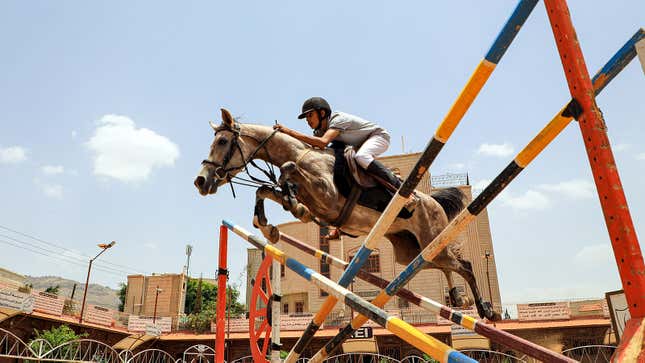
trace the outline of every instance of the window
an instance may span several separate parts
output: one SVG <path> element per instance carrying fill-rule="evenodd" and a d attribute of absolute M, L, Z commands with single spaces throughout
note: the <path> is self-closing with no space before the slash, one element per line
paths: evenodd
<path fill-rule="evenodd" d="M 362 269 L 363 270 L 370 273 L 380 273 L 380 259 L 378 254 L 373 254 L 368 257 L 368 259 Z M 355 255 L 351 255 L 349 261 L 353 260 L 354 256 Z"/>
<path fill-rule="evenodd" d="M 284 278 L 286 273 L 285 270 L 285 266 L 281 264 L 280 267 L 280 277 L 283 278 Z"/>
<path fill-rule="evenodd" d="M 400 309 L 403 308 L 408 308 L 409 306 L 409 304 L 408 300 L 404 299 L 405 298 L 398 297 L 398 306 Z"/>
<path fill-rule="evenodd" d="M 288 314 L 289 312 L 289 305 L 288 303 L 284 303 L 283 306 L 283 314 Z"/>
<path fill-rule="evenodd" d="M 304 311 L 304 302 L 298 301 L 296 302 L 295 303 L 295 313 L 303 313 Z"/>

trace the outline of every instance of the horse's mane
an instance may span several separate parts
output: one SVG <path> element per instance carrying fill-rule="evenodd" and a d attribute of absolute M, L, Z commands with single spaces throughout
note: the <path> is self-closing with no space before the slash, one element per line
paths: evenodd
<path fill-rule="evenodd" d="M 333 150 L 329 148 L 326 148 L 323 150 L 315 148 L 309 144 L 299 140 L 291 136 L 284 133 L 279 132 L 275 134 L 286 138 L 293 142 L 294 144 L 298 144 L 307 149 L 311 149 L 313 151 L 323 154 L 333 155 Z M 260 124 L 246 123 L 240 122 L 236 120 L 236 121 L 240 126 L 241 129 L 247 127 L 250 129 L 259 129 L 268 133 L 271 133 L 273 130 L 272 126 L 269 126 Z"/>

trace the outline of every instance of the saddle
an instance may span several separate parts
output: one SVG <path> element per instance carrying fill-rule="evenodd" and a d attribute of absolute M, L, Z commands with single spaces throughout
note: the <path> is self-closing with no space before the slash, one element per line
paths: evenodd
<path fill-rule="evenodd" d="M 333 180 L 340 194 L 347 199 L 347 201 L 338 218 L 331 223 L 332 225 L 340 228 L 348 218 L 356 204 L 372 209 L 379 212 L 383 212 L 396 192 L 392 190 L 391 186 L 382 184 L 365 171 L 363 168 L 356 164 L 354 157 L 355 151 L 353 147 L 335 141 L 330 146 L 334 152 L 335 159 Z M 411 212 L 403 208 L 398 215 L 399 218 L 407 219 L 413 216 Z"/>

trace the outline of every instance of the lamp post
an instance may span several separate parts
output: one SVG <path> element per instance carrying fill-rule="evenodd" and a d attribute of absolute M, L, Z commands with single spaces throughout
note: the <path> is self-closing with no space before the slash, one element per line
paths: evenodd
<path fill-rule="evenodd" d="M 86 280 L 85 287 L 80 315 L 79 319 L 79 323 L 82 323 L 87 293 L 89 282 L 90 274 L 93 261 L 99 257 L 103 253 L 108 249 L 114 246 L 117 242 L 113 241 L 108 244 L 98 244 L 97 246 L 102 249 L 95 257 L 89 260 L 88 270 Z"/>
<path fill-rule="evenodd" d="M 163 290 L 159 288 L 159 286 L 156 287 L 156 292 L 154 308 L 153 317 L 153 324 L 157 323 L 156 322 L 156 316 L 157 308 L 158 296 Z"/>
<path fill-rule="evenodd" d="M 491 256 L 491 254 L 489 250 L 485 250 L 486 266 L 486 272 L 488 285 L 489 297 L 490 302 L 494 309 L 494 306 L 492 292 L 490 277 L 489 264 L 489 259 Z"/>

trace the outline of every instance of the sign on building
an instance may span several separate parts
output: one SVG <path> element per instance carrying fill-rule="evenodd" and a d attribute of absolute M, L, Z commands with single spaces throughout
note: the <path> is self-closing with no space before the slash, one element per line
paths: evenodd
<path fill-rule="evenodd" d="M 566 319 L 570 319 L 571 314 L 569 302 L 550 302 L 546 303 L 517 304 L 518 314 L 518 320 L 523 321 L 550 320 Z"/>
<path fill-rule="evenodd" d="M 280 331 L 304 331 L 312 319 L 312 315 L 293 316 L 281 315 L 280 318 Z"/>
<path fill-rule="evenodd" d="M 64 305 L 64 298 L 60 298 L 59 296 L 41 291 L 39 292 L 31 292 L 35 299 L 34 303 L 33 310 L 51 315 L 62 316 Z"/>
<path fill-rule="evenodd" d="M 21 311 L 27 313 L 31 313 L 33 310 L 35 298 L 31 294 L 19 292 L 19 291 L 6 288 L 0 288 L 0 307 L 8 308 Z"/>
<path fill-rule="evenodd" d="M 608 304 L 608 308 L 611 316 L 612 325 L 618 340 L 621 338 L 625 328 L 626 322 L 631 318 L 625 294 L 623 290 L 619 290 L 605 293 Z"/>
<path fill-rule="evenodd" d="M 145 332 L 148 326 L 153 325 L 153 317 L 146 317 L 142 316 L 130 315 L 128 321 L 128 331 L 135 332 Z M 172 317 L 156 317 L 154 325 L 158 327 L 163 333 L 171 332 L 172 322 Z"/>
<path fill-rule="evenodd" d="M 86 322 L 106 326 L 112 326 L 113 322 L 114 311 L 103 307 L 92 305 L 88 305 L 85 311 L 83 320 Z"/>
<path fill-rule="evenodd" d="M 354 331 L 354 332 L 351 337 L 353 339 L 365 339 L 372 338 L 373 336 L 373 331 L 372 327 L 367 327 L 363 326 Z M 339 329 L 339 331 L 341 330 L 343 329 Z"/>

